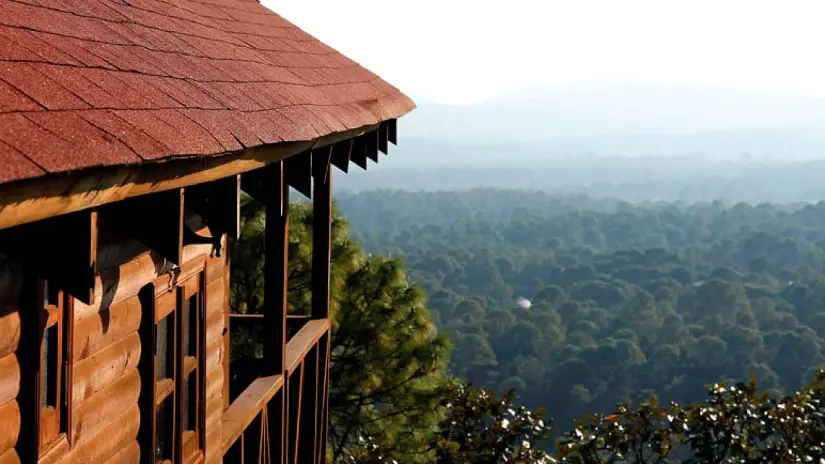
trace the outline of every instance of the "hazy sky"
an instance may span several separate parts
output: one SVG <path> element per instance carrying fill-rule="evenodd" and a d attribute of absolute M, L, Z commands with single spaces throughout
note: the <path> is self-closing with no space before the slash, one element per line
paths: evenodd
<path fill-rule="evenodd" d="M 496 0 L 262 0 L 264 4 L 410 94 L 444 102 L 467 103 L 504 92 L 526 87 L 595 80 L 614 80 L 766 90 L 825 96 L 825 25 L 825 1 L 695 0 L 677 2 L 666 0 Z"/>

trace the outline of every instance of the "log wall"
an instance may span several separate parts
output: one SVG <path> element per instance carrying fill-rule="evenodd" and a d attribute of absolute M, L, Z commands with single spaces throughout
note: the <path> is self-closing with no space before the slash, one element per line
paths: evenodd
<path fill-rule="evenodd" d="M 19 301 L 23 282 L 23 273 L 19 266 L 0 255 L 0 464 L 16 464 L 20 462 L 15 446 L 20 432 L 20 425 L 21 413 L 17 399 L 20 386 L 20 366 L 18 361 L 17 352 L 21 331 L 21 323 L 17 305 Z"/>
<path fill-rule="evenodd" d="M 168 262 L 133 240 L 100 236 L 98 274 L 96 281 L 96 299 L 91 306 L 74 300 L 74 337 L 72 341 L 71 445 L 49 453 L 41 460 L 44 464 L 117 463 L 139 463 L 140 449 L 137 439 L 141 416 L 138 406 L 140 379 L 137 367 L 142 351 L 152 348 L 142 346 L 138 331 L 142 317 L 153 317 L 144 311 L 138 298 L 139 291 L 172 268 Z M 17 400 L 20 383 L 20 369 L 17 352 L 20 335 L 20 315 L 17 309 L 23 278 L 20 268 L 0 254 L 0 464 L 17 464 L 19 460 L 15 447 L 20 430 L 20 410 Z M 206 463 L 221 463 L 221 419 L 224 408 L 224 367 L 225 348 L 223 342 L 224 317 L 228 302 L 229 282 L 228 261 L 225 254 L 207 259 L 205 274 L 206 362 L 206 444 Z M 211 245 L 193 245 L 184 248 L 184 262 L 211 253 Z"/>

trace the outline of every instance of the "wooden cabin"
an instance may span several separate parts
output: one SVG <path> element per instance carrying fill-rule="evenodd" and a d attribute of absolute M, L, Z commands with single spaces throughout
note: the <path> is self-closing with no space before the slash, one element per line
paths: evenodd
<path fill-rule="evenodd" d="M 352 162 L 364 170 L 396 141 L 396 120 L 415 105 L 395 88 L 253 0 L 0 0 L 0 463 L 314 463 L 324 461 L 328 416 L 330 217 L 333 168 L 346 173 Z M 265 313 L 252 323 L 263 324 L 267 334 L 260 368 L 239 392 L 231 392 L 230 242 L 239 236 L 239 200 L 242 191 L 266 204 Z M 286 317 L 289 187 L 313 200 L 312 315 L 302 318 Z"/>

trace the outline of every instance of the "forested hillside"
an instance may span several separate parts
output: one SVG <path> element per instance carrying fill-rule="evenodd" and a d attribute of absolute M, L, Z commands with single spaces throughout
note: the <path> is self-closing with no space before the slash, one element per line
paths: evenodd
<path fill-rule="evenodd" d="M 449 370 L 475 384 L 497 390 L 515 388 L 521 401 L 530 406 L 545 405 L 560 430 L 568 430 L 572 419 L 591 413 L 614 411 L 618 402 L 639 400 L 653 395 L 684 403 L 705 400 L 707 383 L 745 380 L 755 373 L 760 387 L 776 394 L 793 392 L 811 379 L 825 354 L 825 204 L 803 206 L 650 203 L 641 205 L 576 196 L 561 197 L 539 192 L 476 190 L 467 192 L 410 193 L 377 191 L 339 197 L 338 205 L 351 224 L 351 232 L 368 251 L 399 256 L 406 260 L 411 280 L 425 288 L 436 325 L 454 341 Z"/>

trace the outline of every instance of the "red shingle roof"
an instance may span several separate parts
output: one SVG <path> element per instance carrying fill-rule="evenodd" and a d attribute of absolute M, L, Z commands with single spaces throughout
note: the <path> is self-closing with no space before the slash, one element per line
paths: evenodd
<path fill-rule="evenodd" d="M 411 100 L 372 73 L 312 37 L 253 0 L 0 0 L 0 183 L 98 166 L 135 164 L 180 156 L 217 155 L 253 146 L 288 141 L 303 141 L 400 117 L 415 107 Z"/>

